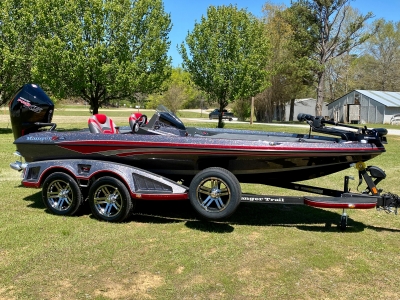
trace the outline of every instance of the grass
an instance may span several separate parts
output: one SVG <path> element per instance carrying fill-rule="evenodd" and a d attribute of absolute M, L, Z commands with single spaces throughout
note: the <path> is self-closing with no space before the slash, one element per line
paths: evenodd
<path fill-rule="evenodd" d="M 108 299 L 322 299 L 398 299 L 396 279 L 400 270 L 399 248 L 400 216 L 372 210 L 350 210 L 349 228 L 345 233 L 337 229 L 341 211 L 300 206 L 287 206 L 243 203 L 232 217 L 222 222 L 206 222 L 198 220 L 188 202 L 138 202 L 135 212 L 126 222 L 119 224 L 100 222 L 94 219 L 86 207 L 77 217 L 61 217 L 49 214 L 42 203 L 40 190 L 21 188 L 19 174 L 9 168 L 8 164 L 16 159 L 12 154 L 15 149 L 9 123 L 3 118 L 0 122 L 0 188 L 2 192 L 0 198 L 0 299 Z M 384 169 L 388 176 L 379 186 L 386 190 L 399 194 L 400 160 L 396 150 L 400 148 L 400 137 L 390 135 L 387 152 L 369 162 Z M 80 128 L 86 125 L 87 116 L 79 116 L 74 110 L 63 116 L 56 111 L 55 121 L 61 129 Z M 353 168 L 309 183 L 334 188 L 342 188 L 344 175 L 358 176 Z M 257 185 L 243 185 L 245 192 L 288 195 L 295 192 Z M 270 126 L 267 130 L 299 131 L 299 128 Z M 226 128 L 250 128 L 246 125 L 226 122 Z M 262 130 L 267 126 L 254 124 L 251 128 Z M 117 123 L 122 125 L 126 118 L 121 115 Z M 215 123 L 205 123 L 201 126 L 215 126 Z M 351 185 L 354 191 L 357 185 L 356 179 Z"/>

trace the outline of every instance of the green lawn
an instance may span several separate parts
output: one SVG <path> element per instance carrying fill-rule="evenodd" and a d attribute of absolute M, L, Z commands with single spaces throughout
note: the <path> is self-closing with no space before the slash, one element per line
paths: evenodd
<path fill-rule="evenodd" d="M 397 284 L 400 261 L 400 216 L 374 210 L 349 210 L 350 219 L 347 231 L 341 232 L 337 227 L 341 214 L 341 210 L 319 209 L 304 206 L 241 204 L 235 214 L 225 222 L 206 222 L 198 220 L 187 201 L 163 202 L 139 202 L 133 215 L 126 222 L 119 224 L 100 222 L 93 218 L 86 207 L 77 217 L 59 217 L 47 212 L 42 202 L 40 190 L 23 188 L 20 184 L 20 174 L 7 166 L 17 158 L 12 155 L 15 149 L 9 123 L 3 120 L 0 124 L 0 190 L 0 295 L 1 299 L 228 299 L 398 299 Z M 379 186 L 385 190 L 400 194 L 400 159 L 398 155 L 400 136 L 389 136 L 388 151 L 368 163 L 384 168 L 388 176 Z M 77 112 L 64 110 L 65 115 L 55 113 L 59 129 L 87 127 L 86 117 Z M 344 175 L 353 175 L 357 179 L 351 182 L 352 190 L 356 190 L 358 176 L 356 170 L 350 169 L 309 183 L 332 188 L 342 188 Z M 243 185 L 244 192 L 291 195 L 295 192 L 257 185 Z M 288 127 L 234 124 L 226 122 L 226 128 L 246 128 L 293 131 L 304 130 Z M 126 119 L 125 115 L 119 115 L 118 125 Z M 201 126 L 215 126 L 215 123 L 205 123 Z"/>

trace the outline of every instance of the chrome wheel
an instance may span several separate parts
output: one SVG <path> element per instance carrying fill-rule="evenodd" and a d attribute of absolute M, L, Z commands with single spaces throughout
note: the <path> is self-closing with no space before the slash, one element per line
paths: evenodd
<path fill-rule="evenodd" d="M 58 172 L 52 174 L 45 180 L 43 184 L 42 195 L 43 201 L 47 208 L 53 213 L 59 215 L 73 215 L 79 208 L 82 202 L 82 194 L 80 189 L 78 185 L 74 179 L 70 175 L 63 173 Z"/>
<path fill-rule="evenodd" d="M 122 198 L 121 194 L 118 189 L 114 186 L 108 185 L 101 185 L 95 192 L 93 201 L 98 213 L 104 216 L 108 217 L 112 217 L 120 213 L 122 206 Z"/>
<path fill-rule="evenodd" d="M 129 215 L 133 208 L 133 204 L 131 200 L 130 195 L 125 185 L 118 179 L 106 176 L 101 178 L 100 178 L 94 182 L 89 191 L 89 202 L 92 213 L 97 218 L 101 220 L 113 222 L 118 222 L 124 220 Z"/>
<path fill-rule="evenodd" d="M 47 189 L 48 202 L 53 208 L 59 211 L 65 211 L 69 209 L 72 204 L 74 196 L 70 186 L 69 187 L 69 183 L 61 180 L 56 180 L 51 183 Z"/>
<path fill-rule="evenodd" d="M 241 200 L 241 189 L 240 184 L 237 179 L 232 173 L 225 169 L 215 167 L 206 169 L 198 173 L 193 179 L 190 185 L 189 192 L 189 198 L 193 207 L 201 217 L 211 220 L 218 220 L 231 216 L 237 208 Z"/>
<path fill-rule="evenodd" d="M 214 177 L 210 177 L 205 179 L 201 181 L 197 187 L 196 192 L 197 196 L 197 200 L 202 208 L 207 211 L 212 212 L 219 212 L 224 210 L 229 204 L 231 198 L 231 194 L 230 190 L 228 186 L 224 181 L 219 178 Z"/>

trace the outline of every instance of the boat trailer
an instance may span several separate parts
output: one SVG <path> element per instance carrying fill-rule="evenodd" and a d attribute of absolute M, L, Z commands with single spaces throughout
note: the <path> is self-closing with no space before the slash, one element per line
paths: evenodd
<path fill-rule="evenodd" d="M 367 185 L 366 189 L 360 193 L 352 193 L 349 189 L 349 180 L 354 180 L 353 176 L 344 176 L 344 187 L 343 191 L 311 186 L 295 183 L 284 183 L 274 182 L 268 185 L 289 189 L 317 194 L 324 196 L 284 196 L 264 195 L 242 194 L 241 202 L 248 203 L 276 204 L 295 205 L 305 205 L 318 208 L 325 208 L 344 209 L 340 221 L 340 228 L 343 232 L 347 226 L 348 215 L 345 209 L 369 209 L 374 208 L 390 213 L 394 212 L 397 215 L 400 204 L 400 198 L 397 194 L 387 193 L 382 194 L 382 190 L 377 188 L 377 184 L 381 181 L 386 178 L 385 172 L 377 166 L 367 166 L 362 161 L 353 166 L 358 170 L 359 176 L 359 187 L 364 180 Z"/>
<path fill-rule="evenodd" d="M 319 196 L 281 196 L 242 194 L 240 183 L 234 174 L 223 168 L 213 167 L 202 170 L 192 179 L 189 187 L 156 174 L 131 166 L 104 161 L 94 160 L 80 160 L 74 159 L 41 161 L 28 163 L 22 163 L 22 157 L 16 152 L 17 156 L 21 157 L 21 161 L 10 164 L 11 169 L 22 171 L 22 183 L 25 187 L 42 188 L 42 196 L 44 203 L 49 211 L 57 215 L 74 215 L 83 202 L 88 201 L 94 216 L 98 219 L 110 222 L 120 222 L 130 215 L 134 208 L 135 200 L 189 200 L 192 206 L 199 216 L 206 220 L 217 221 L 227 218 L 235 212 L 239 204 L 243 202 L 254 203 L 296 205 L 307 205 L 313 207 L 343 209 L 340 221 L 340 227 L 342 231 L 346 229 L 348 217 L 345 209 L 370 209 L 375 207 L 388 213 L 396 213 L 400 204 L 400 197 L 390 193 L 382 194 L 382 190 L 377 188 L 377 184 L 387 176 L 381 168 L 373 166 L 366 166 L 364 162 L 359 162 L 354 165 L 359 174 L 359 187 L 364 180 L 368 187 L 362 192 L 352 193 L 349 189 L 349 179 L 355 179 L 345 175 L 344 182 L 344 187 L 342 191 L 289 182 L 269 182 L 267 185 L 315 194 Z"/>

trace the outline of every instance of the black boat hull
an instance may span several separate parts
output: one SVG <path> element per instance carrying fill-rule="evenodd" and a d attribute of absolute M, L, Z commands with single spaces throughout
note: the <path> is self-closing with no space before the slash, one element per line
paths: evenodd
<path fill-rule="evenodd" d="M 20 138 L 15 141 L 18 150 L 27 162 L 53 159 L 97 159 L 121 163 L 150 171 L 174 180 L 184 180 L 190 182 L 191 178 L 201 170 L 211 167 L 220 167 L 228 170 L 234 174 L 240 182 L 258 183 L 267 184 L 271 181 L 278 181 L 291 182 L 310 179 L 327 175 L 340 171 L 349 167 L 351 163 L 370 160 L 385 150 L 372 144 L 363 144 L 355 142 L 346 143 L 296 142 L 270 142 L 259 140 L 214 139 L 210 138 L 150 136 L 126 134 L 112 135 L 103 135 L 80 132 L 63 133 L 52 131 L 48 132 L 34 133 Z"/>

